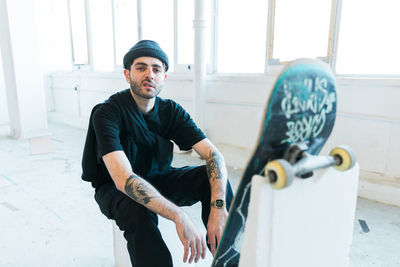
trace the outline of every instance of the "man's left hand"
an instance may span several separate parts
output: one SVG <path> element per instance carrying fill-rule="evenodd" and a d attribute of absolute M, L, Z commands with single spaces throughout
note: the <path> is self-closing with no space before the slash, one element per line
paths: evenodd
<path fill-rule="evenodd" d="M 221 209 L 216 209 L 218 208 L 211 207 L 210 213 L 207 226 L 207 233 L 208 241 L 207 241 L 210 246 L 210 249 L 213 256 L 215 256 L 216 250 L 217 247 L 221 239 L 227 219 L 228 215 L 228 213 L 225 207 Z"/>

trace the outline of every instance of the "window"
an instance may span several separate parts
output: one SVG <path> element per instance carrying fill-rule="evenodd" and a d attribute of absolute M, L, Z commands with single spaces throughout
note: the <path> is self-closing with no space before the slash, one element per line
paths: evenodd
<path fill-rule="evenodd" d="M 239 0 L 219 0 L 218 11 L 218 18 L 217 65 L 217 71 L 223 73 L 264 73 L 265 62 L 267 23 L 267 17 L 268 11 L 267 4 L 268 0 L 249 0 L 245 1 Z"/>
<path fill-rule="evenodd" d="M 331 0 L 271 0 L 271 3 L 275 4 L 274 22 L 271 26 L 273 34 L 271 38 L 272 48 L 269 52 L 269 58 L 276 62 L 284 62 L 293 60 L 299 58 L 322 58 L 327 56 L 329 36 L 331 8 Z"/>
<path fill-rule="evenodd" d="M 91 33 L 92 41 L 93 69 L 96 71 L 114 71 L 113 39 L 112 18 L 112 5 L 111 1 L 107 0 L 90 0 L 89 4 L 90 16 Z"/>
<path fill-rule="evenodd" d="M 114 31 L 115 39 L 114 44 L 116 65 L 123 65 L 123 57 L 126 53 L 138 40 L 138 34 L 137 11 L 137 4 L 135 0 L 113 0 L 114 18 Z"/>
<path fill-rule="evenodd" d="M 339 74 L 378 74 L 382 75 L 387 74 L 400 74 L 400 69 L 399 65 L 400 59 L 400 36 L 399 32 L 400 20 L 399 12 L 400 8 L 400 2 L 397 0 L 383 0 L 379 1 L 369 0 L 354 0 L 350 1 L 343 1 L 340 28 L 336 72 Z"/>
<path fill-rule="evenodd" d="M 169 60 L 169 71 L 174 71 L 174 16 L 173 18 L 174 11 L 173 4 L 173 0 L 146 0 L 142 2 L 142 38 L 156 41 L 158 43 L 168 56 Z"/>
<path fill-rule="evenodd" d="M 178 0 L 177 3 L 177 56 L 177 64 L 193 64 L 194 60 L 194 32 L 193 28 L 194 10 L 194 0 Z"/>
<path fill-rule="evenodd" d="M 88 54 L 88 45 L 86 15 L 86 7 L 85 0 L 69 0 L 68 3 L 70 23 L 70 31 L 71 37 L 72 49 L 73 65 L 84 65 L 89 63 Z"/>
<path fill-rule="evenodd" d="M 176 13 L 177 21 L 176 31 L 177 39 L 177 65 L 188 65 L 194 63 L 194 9 L 194 0 L 177 0 L 177 15 Z M 205 3 L 205 10 L 204 10 L 206 22 L 206 31 L 205 35 L 206 41 L 205 53 L 207 60 L 207 64 L 210 64 L 210 54 L 211 20 L 211 0 L 206 0 Z M 178 68 L 181 70 L 187 68 Z"/>

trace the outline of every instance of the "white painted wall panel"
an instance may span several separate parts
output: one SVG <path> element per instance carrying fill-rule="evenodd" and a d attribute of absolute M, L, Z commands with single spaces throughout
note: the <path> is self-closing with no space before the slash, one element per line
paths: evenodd
<path fill-rule="evenodd" d="M 91 76 L 87 78 L 81 79 L 80 84 L 80 90 L 94 91 L 96 92 L 101 91 L 108 92 L 109 96 L 115 92 L 121 91 L 121 90 L 129 88 L 129 84 L 124 79 L 122 74 L 121 73 L 121 77 L 116 77 L 108 78 L 103 75 L 101 75 Z"/>
<path fill-rule="evenodd" d="M 338 84 L 338 111 L 346 113 L 370 116 L 398 120 L 400 119 L 400 110 L 398 107 L 398 102 L 400 99 L 400 88 L 390 87 L 382 87 L 378 85 L 375 87 L 363 87 L 357 84 L 351 85 L 342 85 L 343 83 L 339 81 Z"/>
<path fill-rule="evenodd" d="M 0 64 L 0 125 L 9 123 L 8 110 L 6 98 L 6 93 L 4 81 L 3 66 L 3 64 Z M 0 63 L 2 62 L 1 53 L 0 54 Z"/>
<path fill-rule="evenodd" d="M 89 117 L 92 109 L 96 104 L 104 102 L 113 93 L 105 92 L 100 91 L 102 92 L 91 91 L 81 90 L 80 92 L 79 90 L 79 95 L 80 115 L 84 117 Z"/>
<path fill-rule="evenodd" d="M 388 154 L 386 157 L 387 161 L 386 171 L 384 172 L 389 175 L 396 176 L 399 183 L 400 183 L 400 122 L 393 122 L 390 136 Z"/>
<path fill-rule="evenodd" d="M 261 107 L 255 107 L 249 106 L 208 103 L 206 106 L 206 118 L 207 132 L 210 138 L 216 143 L 229 144 L 233 145 L 237 147 L 253 148 L 257 140 L 264 111 Z"/>
<path fill-rule="evenodd" d="M 186 80 L 178 81 L 180 80 L 171 79 L 167 77 L 166 84 L 165 82 L 165 87 L 161 93 L 160 96 L 164 98 L 168 98 L 173 99 L 179 102 L 179 104 L 182 100 L 187 101 L 192 101 L 192 100 L 194 96 L 194 86 L 192 81 Z"/>
<path fill-rule="evenodd" d="M 68 115 L 79 116 L 79 109 L 78 96 L 76 91 L 72 89 L 54 89 L 54 96 L 55 112 L 57 112 Z"/>
<path fill-rule="evenodd" d="M 68 75 L 53 74 L 51 75 L 52 81 L 52 85 L 54 89 L 73 89 L 75 86 L 80 84 L 79 82 L 79 78 L 78 76 Z"/>
<path fill-rule="evenodd" d="M 354 149 L 361 168 L 365 170 L 377 172 L 386 172 L 387 155 L 390 143 L 391 123 L 384 120 L 375 120 L 370 118 L 350 116 L 342 115 L 338 115 L 333 132 L 324 149 L 330 149 L 338 145 L 349 145 Z"/>
<path fill-rule="evenodd" d="M 260 106 L 264 107 L 270 94 L 272 87 L 272 83 L 266 80 L 262 81 L 254 81 L 256 82 L 242 80 L 236 81 L 233 78 L 232 81 L 228 80 L 225 80 L 221 82 L 215 81 L 211 81 L 209 84 L 207 93 L 207 100 L 210 102 L 226 103 L 239 104 L 253 106 Z"/>

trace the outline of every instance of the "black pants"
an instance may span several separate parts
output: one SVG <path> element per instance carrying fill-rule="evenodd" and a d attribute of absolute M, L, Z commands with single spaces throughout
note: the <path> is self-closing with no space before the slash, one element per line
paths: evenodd
<path fill-rule="evenodd" d="M 114 220 L 124 234 L 127 244 L 132 266 L 137 267 L 160 267 L 173 266 L 171 256 L 158 228 L 158 218 L 156 214 L 133 200 L 117 189 L 113 183 L 107 183 L 96 190 L 95 198 L 103 214 L 108 218 Z M 198 167 L 186 167 L 175 169 L 171 172 L 165 175 L 160 175 L 149 178 L 148 181 L 165 197 L 174 203 L 179 206 L 190 206 L 200 201 L 202 205 L 202 220 L 206 228 L 210 209 L 210 202 L 211 194 L 210 185 L 205 166 Z M 228 182 L 226 192 L 226 202 L 228 210 L 233 197 L 233 193 L 229 181 Z"/>

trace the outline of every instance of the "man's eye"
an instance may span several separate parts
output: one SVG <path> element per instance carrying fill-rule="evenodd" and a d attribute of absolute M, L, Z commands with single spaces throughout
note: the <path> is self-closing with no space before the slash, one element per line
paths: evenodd
<path fill-rule="evenodd" d="M 143 71 L 145 69 L 142 67 L 138 67 L 137 70 L 139 71 Z"/>
<path fill-rule="evenodd" d="M 154 69 L 155 74 L 156 73 L 160 73 L 162 71 L 159 69 Z"/>

